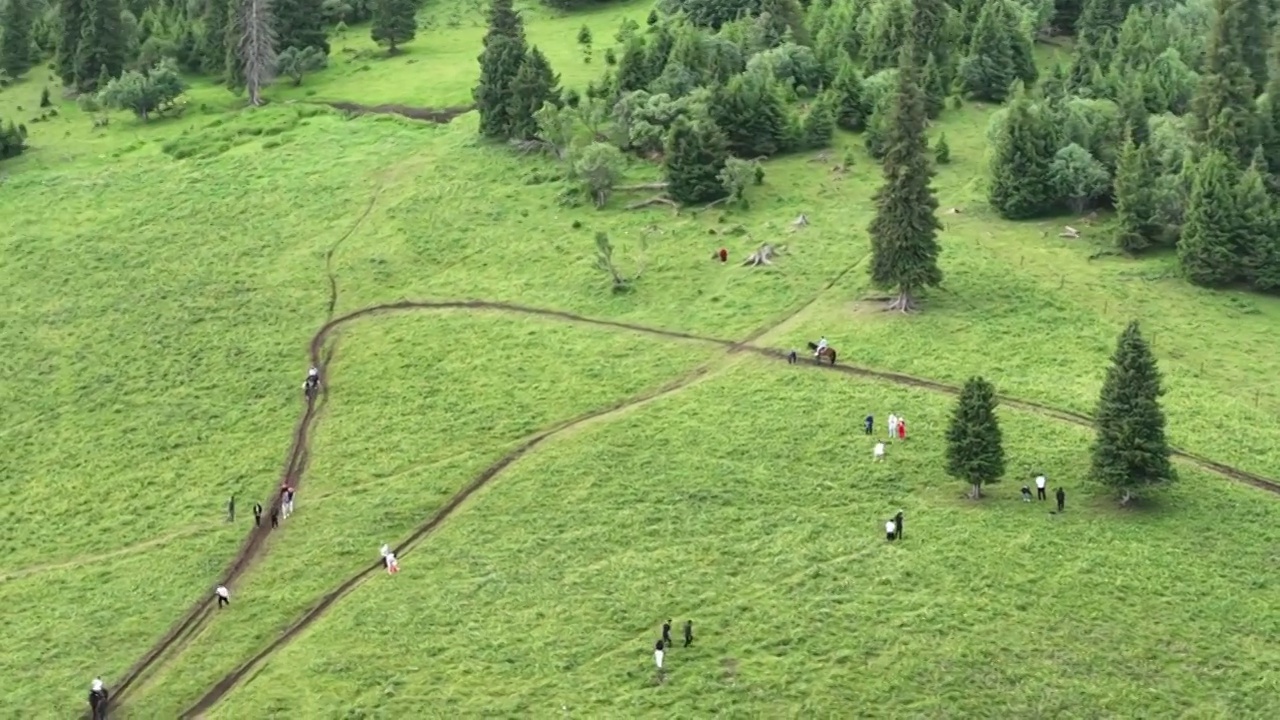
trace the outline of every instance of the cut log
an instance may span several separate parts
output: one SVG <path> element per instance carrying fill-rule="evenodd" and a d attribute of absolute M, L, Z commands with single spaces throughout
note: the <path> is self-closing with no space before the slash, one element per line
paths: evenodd
<path fill-rule="evenodd" d="M 625 207 L 626 210 L 634 210 L 661 204 L 669 206 L 678 213 L 679 207 L 674 201 L 669 198 L 662 196 L 657 196 L 630 204 Z"/>
<path fill-rule="evenodd" d="M 651 183 L 614 187 L 614 191 L 627 191 L 650 190 L 663 190 L 668 188 L 669 183 L 665 182 L 657 182 Z"/>
<path fill-rule="evenodd" d="M 780 253 L 775 247 L 767 243 L 762 245 L 754 252 L 747 257 L 742 264 L 746 266 L 756 267 L 764 265 L 772 265 L 772 259 Z"/>
<path fill-rule="evenodd" d="M 1059 237 L 1071 239 L 1080 239 L 1080 232 L 1071 226 L 1064 226 L 1064 231 L 1058 235 Z"/>

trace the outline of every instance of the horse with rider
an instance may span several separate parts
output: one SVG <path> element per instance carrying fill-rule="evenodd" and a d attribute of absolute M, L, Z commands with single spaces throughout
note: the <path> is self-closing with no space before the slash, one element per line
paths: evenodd
<path fill-rule="evenodd" d="M 827 340 L 824 335 L 817 343 L 811 342 L 807 343 L 809 349 L 814 351 L 814 361 L 820 363 L 825 358 L 834 366 L 836 362 L 837 354 L 835 350 L 828 346 Z"/>

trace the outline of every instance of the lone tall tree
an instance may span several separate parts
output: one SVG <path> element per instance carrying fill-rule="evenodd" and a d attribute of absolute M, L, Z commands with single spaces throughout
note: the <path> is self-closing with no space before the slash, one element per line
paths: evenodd
<path fill-rule="evenodd" d="M 235 89 L 246 89 L 251 106 L 262 105 L 261 90 L 273 80 L 276 64 L 276 41 L 271 0 L 239 0 L 240 4 L 228 28 L 228 42 L 233 44 L 229 54 L 228 85 Z"/>
<path fill-rule="evenodd" d="M 1163 393 L 1160 374 L 1150 348 L 1141 335 L 1138 322 L 1133 320 L 1122 333 L 1101 391 L 1096 417 L 1097 437 L 1092 450 L 1092 477 L 1122 493 L 1122 504 L 1128 503 L 1140 488 L 1176 479 L 1165 434 L 1165 418 L 1158 399 Z"/>
<path fill-rule="evenodd" d="M 34 17 L 31 0 L 8 0 L 0 9 L 0 70 L 4 70 L 12 77 L 18 77 L 31 66 L 32 52 L 32 33 Z"/>
<path fill-rule="evenodd" d="M 975 500 L 980 499 L 982 485 L 997 482 L 1005 473 L 1005 465 L 1001 431 L 995 411 L 997 401 L 994 386 L 981 377 L 974 377 L 967 381 L 958 400 L 947 435 L 947 473 L 971 485 L 970 497 Z"/>
<path fill-rule="evenodd" d="M 372 15 L 371 38 L 375 43 L 388 46 L 388 54 L 393 55 L 397 53 L 398 46 L 413 40 L 416 34 L 416 0 L 375 0 Z"/>
<path fill-rule="evenodd" d="M 933 174 L 925 130 L 926 118 L 925 97 L 918 80 L 920 71 L 912 46 L 907 46 L 902 54 L 896 95 L 891 106 L 885 143 L 886 151 L 882 160 L 885 182 L 875 194 L 876 214 L 869 226 L 873 259 L 869 267 L 872 283 L 879 288 L 896 290 L 896 297 L 888 307 L 906 312 L 914 307 L 916 294 L 928 287 L 934 287 L 942 283 L 943 275 L 937 263 L 939 251 L 936 235 L 942 226 L 936 216 L 938 203 L 931 185 Z"/>

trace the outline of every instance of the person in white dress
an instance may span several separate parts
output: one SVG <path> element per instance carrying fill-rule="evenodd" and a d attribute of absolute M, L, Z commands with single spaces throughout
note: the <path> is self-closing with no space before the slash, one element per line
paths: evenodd
<path fill-rule="evenodd" d="M 873 452 L 873 461 L 883 461 L 885 456 L 885 444 L 882 442 L 878 442 L 875 446 Z"/>

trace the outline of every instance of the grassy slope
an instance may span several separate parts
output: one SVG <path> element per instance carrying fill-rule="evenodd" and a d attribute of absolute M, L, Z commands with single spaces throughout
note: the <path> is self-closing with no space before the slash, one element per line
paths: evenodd
<path fill-rule="evenodd" d="M 293 105 L 227 116 L 228 95 L 198 84 L 188 118 L 140 126 L 118 115 L 110 129 L 96 133 L 70 104 L 55 121 L 31 126 L 34 151 L 5 165 L 0 252 L 6 279 L 0 332 L 12 371 L 0 383 L 0 435 L 7 461 L 0 469 L 2 563 L 0 597 L 25 610 L 6 637 L 17 637 L 14 667 L 32 668 L 45 653 L 65 659 L 42 668 L 18 707 L 45 707 L 38 699 L 78 685 L 86 656 L 98 667 L 121 668 L 209 581 L 237 545 L 236 533 L 217 525 L 227 494 L 261 495 L 277 473 L 298 407 L 293 393 L 306 339 L 324 317 L 323 253 L 367 210 L 368 218 L 337 254 L 342 309 L 405 296 L 511 299 L 728 336 L 742 335 L 804 303 L 837 272 L 862 260 L 876 166 L 863 156 L 852 174 L 840 181 L 804 156 L 772 162 L 751 211 L 692 216 L 560 208 L 549 166 L 476 143 L 474 114 L 437 128 L 391 118 L 342 119 Z M 1174 440 L 1216 458 L 1273 475 L 1280 466 L 1280 434 L 1271 421 L 1280 408 L 1268 346 L 1280 306 L 1272 299 L 1197 290 L 1167 277 L 1168 261 L 1088 261 L 1089 246 L 1057 240 L 1055 227 L 998 222 L 980 208 L 984 111 L 969 108 L 942 121 L 957 159 L 937 179 L 943 206 L 962 205 L 944 240 L 948 290 L 932 297 L 928 313 L 909 319 L 885 316 L 848 301 L 865 293 L 865 275 L 855 271 L 803 316 L 770 337 L 780 345 L 825 333 L 853 361 L 955 381 L 982 371 L 1011 393 L 1087 411 L 1116 331 L 1132 315 L 1146 318 L 1170 381 L 1169 414 Z M 333 68 L 275 96 L 443 106 L 467 101 L 481 29 L 468 23 L 447 30 L 444 12 L 403 58 L 369 60 L 338 50 Z M 572 39 L 584 16 L 530 22 L 530 33 L 571 85 L 592 77 L 622 12 L 640 18 L 648 8 L 636 4 L 585 15 L 597 40 L 597 64 L 584 66 Z M 588 258 L 592 231 L 606 229 L 624 248 L 647 232 L 653 261 L 639 293 L 619 298 L 604 292 Z M 367 552 L 361 543 L 303 588 L 282 590 L 289 600 L 253 629 L 213 627 L 247 648 Z M 469 351 L 475 330 L 423 331 L 421 351 L 371 340 L 374 365 Z M 780 273 L 711 266 L 705 259 L 721 242 L 742 255 L 760 241 L 782 239 L 791 247 Z M 94 642 L 72 624 L 58 640 L 39 640 L 73 610 L 140 621 L 103 623 Z M 480 445 L 461 436 L 449 471 L 460 477 L 515 436 Z M 0 95 L 0 118 L 34 107 L 40 85 L 30 81 Z M 316 527 L 317 538 L 335 531 L 370 498 L 334 490 L 334 527 Z M 611 346 L 584 334 L 565 338 L 561 347 L 588 366 Z M 380 444 L 366 441 L 358 452 L 335 442 L 349 468 L 379 465 Z M 116 553 L 171 534 L 178 538 L 151 562 Z M 722 218 L 752 233 L 724 240 L 707 234 Z M 795 237 L 784 233 L 785 223 L 803 210 L 815 224 Z M 369 388 L 370 407 L 346 411 L 379 414 L 388 390 Z M 170 552 L 201 564 L 174 574 L 165 564 Z M 674 371 L 680 360 L 655 347 L 656 369 Z M 235 662 L 232 651 L 207 647 L 213 667 Z M 370 44 L 354 30 L 336 44 L 366 51 Z M 458 378 L 459 391 L 483 397 L 485 384 Z M 314 550 L 300 540 L 288 562 L 305 562 Z M 140 611 L 132 589 L 145 585 L 155 594 Z M 169 142 L 192 157 L 176 162 L 161 150 Z M 76 567 L 94 559 L 104 585 Z M 196 685 L 166 685 L 167 703 Z M 333 433 L 348 425 L 334 406 Z M 418 499 L 425 510 L 445 487 Z M 332 461 L 321 448 L 315 468 Z M 417 450 L 398 449 L 405 464 Z"/>
<path fill-rule="evenodd" d="M 1043 463 L 1068 490 L 1068 513 L 1059 517 L 1017 500 L 1017 478 L 994 488 L 981 506 L 960 499 L 965 488 L 941 475 L 941 435 L 951 404 L 938 396 L 750 359 L 720 376 L 611 422 L 557 442 L 512 468 L 431 539 L 429 554 L 408 557 L 396 578 L 381 576 L 361 587 L 224 704 L 214 716 L 231 719 L 267 709 L 285 716 L 337 717 L 342 711 L 400 717 L 429 702 L 435 714 L 549 717 L 565 705 L 574 716 L 732 713 L 776 717 L 812 716 L 842 707 L 890 707 L 912 716 L 1124 716 L 1140 705 L 1152 716 L 1262 715 L 1273 700 L 1261 673 L 1280 659 L 1265 639 L 1277 632 L 1275 584 L 1256 574 L 1271 563 L 1280 508 L 1249 491 L 1193 472 L 1153 510 L 1118 514 L 1083 481 L 1088 433 L 1012 410 L 1001 413 L 1012 467 Z M 893 408 L 905 413 L 914 432 L 877 466 L 849 408 L 885 416 Z M 668 683 L 656 688 L 650 652 L 659 624 L 667 617 L 695 619 L 696 647 L 669 653 Z M 906 509 L 905 543 L 886 545 L 881 523 L 898 508 Z"/>

